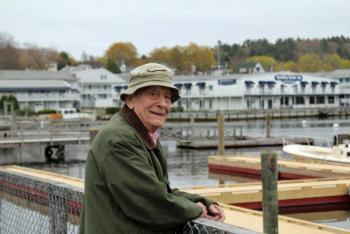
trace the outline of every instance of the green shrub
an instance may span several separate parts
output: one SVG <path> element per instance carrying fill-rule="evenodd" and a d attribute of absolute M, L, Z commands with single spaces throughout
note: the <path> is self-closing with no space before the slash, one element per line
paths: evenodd
<path fill-rule="evenodd" d="M 171 108 L 171 112 L 183 112 L 184 110 L 185 109 L 181 106 L 177 107 L 173 107 Z"/>
<path fill-rule="evenodd" d="M 9 102 L 13 102 L 14 104 L 14 109 L 15 111 L 19 110 L 19 105 L 18 101 L 16 97 L 12 95 L 3 95 L 5 96 L 1 96 L 0 101 L 0 110 L 3 110 L 4 108 L 4 103 L 5 101 Z"/>
<path fill-rule="evenodd" d="M 16 113 L 18 116 L 33 116 L 37 115 L 36 112 L 29 108 L 25 108 L 21 110 L 17 110 Z"/>
<path fill-rule="evenodd" d="M 41 115 L 50 114 L 56 113 L 56 110 L 50 109 L 44 109 L 37 112 L 38 116 L 39 115 L 43 114 Z"/>

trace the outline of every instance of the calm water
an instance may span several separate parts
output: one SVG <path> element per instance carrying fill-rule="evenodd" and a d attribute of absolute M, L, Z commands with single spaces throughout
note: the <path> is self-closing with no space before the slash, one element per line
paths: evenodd
<path fill-rule="evenodd" d="M 163 145 L 167 153 L 169 178 L 173 187 L 188 187 L 200 185 L 217 185 L 220 179 L 226 179 L 225 183 L 236 183 L 248 181 L 251 179 L 236 177 L 222 177 L 219 175 L 209 174 L 207 164 L 208 156 L 216 154 L 216 150 L 195 150 L 177 149 L 175 141 L 164 141 Z M 274 120 L 272 123 L 272 128 L 271 132 L 272 136 L 301 136 L 316 137 L 320 144 L 324 144 L 325 141 L 332 142 L 334 134 L 341 133 L 350 133 L 350 119 L 333 119 L 329 120 L 309 119 L 304 120 L 298 119 L 296 120 Z M 291 216 L 307 220 L 319 222 L 326 222 L 327 224 L 345 228 L 350 230 L 349 209 L 337 208 L 332 207 L 326 211 L 319 211 L 315 212 L 305 211 L 301 214 L 295 213 L 289 215 Z M 84 163 L 73 163 L 62 165 L 37 165 L 33 167 L 77 177 L 84 178 Z M 236 122 L 238 126 L 243 126 L 243 134 L 249 136 L 265 136 L 264 121 L 246 121 L 244 122 Z M 226 154 L 232 155 L 243 154 L 256 155 L 258 158 L 260 151 L 268 148 L 245 148 L 243 149 L 226 149 Z M 88 146 L 81 146 L 81 155 L 77 155 L 78 158 L 84 158 L 87 150 Z M 283 157 L 281 151 L 281 147 L 269 147 L 269 149 L 276 151 Z"/>

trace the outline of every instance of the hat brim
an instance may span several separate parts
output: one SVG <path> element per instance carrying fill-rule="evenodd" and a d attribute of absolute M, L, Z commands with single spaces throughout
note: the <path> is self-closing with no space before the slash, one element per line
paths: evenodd
<path fill-rule="evenodd" d="M 164 87 L 169 88 L 172 93 L 172 95 L 171 99 L 172 103 L 176 101 L 180 98 L 179 91 L 177 87 L 171 84 L 168 83 L 170 82 L 163 81 L 157 80 L 159 81 L 149 81 L 137 84 L 133 86 L 128 86 L 127 90 L 123 91 L 120 95 L 120 99 L 124 101 L 125 101 L 126 97 L 135 93 L 139 89 L 151 86 L 160 86 Z"/>

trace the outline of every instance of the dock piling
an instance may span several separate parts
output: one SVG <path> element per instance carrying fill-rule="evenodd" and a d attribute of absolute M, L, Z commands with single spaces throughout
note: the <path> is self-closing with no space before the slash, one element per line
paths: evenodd
<path fill-rule="evenodd" d="M 278 234 L 278 208 L 277 185 L 277 154 L 270 152 L 262 152 L 261 155 L 261 168 L 262 178 L 263 200 L 263 227 L 264 233 L 271 234 Z"/>
<path fill-rule="evenodd" d="M 219 139 L 218 146 L 218 153 L 219 155 L 223 155 L 225 154 L 225 150 L 224 137 L 225 136 L 224 129 L 224 115 L 223 111 L 220 111 L 218 117 L 218 141 Z"/>
<path fill-rule="evenodd" d="M 270 114 L 267 114 L 265 117 L 265 124 L 266 134 L 266 138 L 270 138 L 271 136 L 271 118 Z"/>

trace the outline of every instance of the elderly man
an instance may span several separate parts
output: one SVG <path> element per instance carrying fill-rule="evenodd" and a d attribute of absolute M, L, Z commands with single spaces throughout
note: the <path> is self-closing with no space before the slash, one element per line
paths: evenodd
<path fill-rule="evenodd" d="M 198 195 L 185 193 L 175 189 L 171 189 L 168 178 L 167 165 L 163 150 L 158 138 L 158 128 L 162 127 L 171 108 L 171 104 L 180 98 L 178 89 L 172 83 L 172 73 L 167 67 L 154 63 L 149 63 L 136 68 L 131 73 L 128 89 L 119 96 L 127 103 L 122 108 L 97 135 L 93 142 L 88 155 L 86 166 L 84 208 L 81 216 L 80 233 L 174 233 L 188 221 L 200 217 L 205 217 L 216 220 L 223 221 L 225 217 L 223 211 L 216 203 Z"/>

